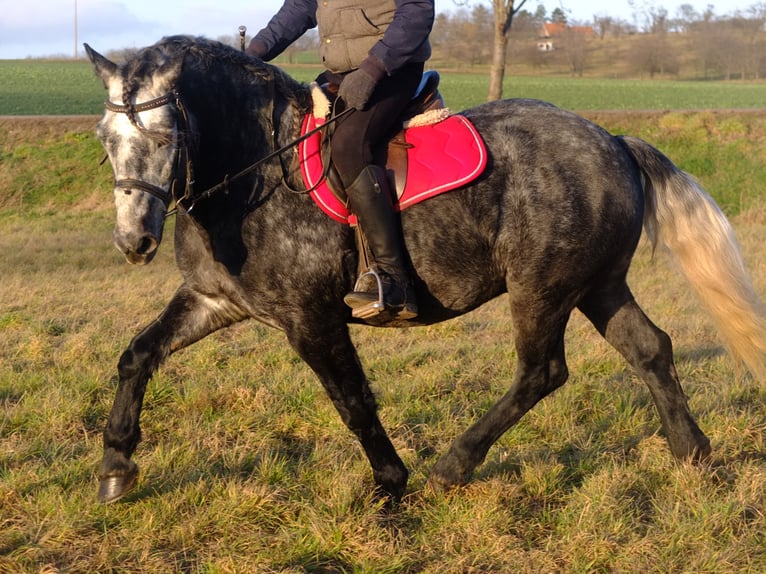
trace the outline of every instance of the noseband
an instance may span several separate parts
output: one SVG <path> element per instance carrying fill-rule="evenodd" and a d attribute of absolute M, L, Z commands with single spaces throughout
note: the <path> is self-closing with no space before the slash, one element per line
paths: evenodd
<path fill-rule="evenodd" d="M 185 193 L 180 199 L 175 196 L 176 177 L 172 180 L 169 191 L 146 181 L 130 178 L 116 180 L 114 184 L 115 189 L 123 189 L 128 190 L 137 189 L 161 200 L 167 209 L 174 200 L 177 205 L 183 200 L 191 197 L 193 183 L 193 169 L 187 142 L 181 147 L 185 150 L 186 160 L 186 168 Z M 188 139 L 189 122 L 185 107 L 178 91 L 174 90 L 162 96 L 142 103 L 121 105 L 107 100 L 104 105 L 108 111 L 127 114 L 135 125 L 134 117 L 136 113 L 155 109 L 172 103 L 180 113 L 183 125 L 179 126 L 179 131 Z M 175 163 L 177 172 L 180 162 L 180 153 L 177 153 Z M 166 217 L 176 212 L 175 208 L 166 212 Z M 176 147 L 177 152 L 182 148 Z"/>

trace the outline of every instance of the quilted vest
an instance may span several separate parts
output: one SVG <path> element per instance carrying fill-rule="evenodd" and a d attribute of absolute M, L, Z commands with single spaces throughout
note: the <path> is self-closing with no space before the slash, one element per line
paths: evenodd
<path fill-rule="evenodd" d="M 319 53 L 324 66 L 332 72 L 341 73 L 357 68 L 368 55 L 369 51 L 383 36 L 393 19 L 396 8 L 395 0 L 318 0 L 316 13 L 320 39 Z M 427 58 L 427 53 L 423 59 Z"/>

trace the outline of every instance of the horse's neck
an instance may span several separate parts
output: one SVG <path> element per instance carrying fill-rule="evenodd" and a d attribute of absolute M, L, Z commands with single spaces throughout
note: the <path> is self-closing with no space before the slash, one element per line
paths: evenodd
<path fill-rule="evenodd" d="M 274 70 L 270 81 L 262 82 L 256 90 L 251 86 L 230 86 L 223 91 L 198 90 L 193 98 L 193 113 L 199 125 L 198 151 L 194 160 L 197 192 L 200 193 L 254 166 L 253 173 L 242 177 L 242 181 L 232 181 L 230 194 L 218 193 L 210 201 L 210 208 L 225 214 L 227 219 L 234 213 L 248 212 L 264 203 L 276 198 L 278 203 L 291 202 L 293 198 L 277 198 L 285 191 L 279 189 L 284 179 L 292 189 L 302 188 L 297 159 L 297 147 L 289 147 L 299 135 L 301 122 L 309 103 L 308 88 Z M 281 155 L 267 160 L 260 166 L 253 165 L 283 146 L 289 146 Z M 232 75 L 223 77 L 234 84 L 240 82 Z"/>

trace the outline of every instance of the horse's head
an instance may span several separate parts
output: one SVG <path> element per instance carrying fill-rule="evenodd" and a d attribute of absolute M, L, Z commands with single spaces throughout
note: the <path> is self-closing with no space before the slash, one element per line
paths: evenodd
<path fill-rule="evenodd" d="M 284 175 L 278 160 L 259 167 L 258 175 L 229 180 L 229 174 L 239 172 L 293 138 L 310 100 L 308 89 L 278 69 L 220 42 L 185 36 L 170 36 L 136 53 L 120 66 L 85 45 L 87 54 L 108 92 L 105 114 L 98 125 L 98 132 L 114 171 L 117 219 L 114 237 L 116 246 L 131 263 L 145 264 L 152 260 L 159 245 L 168 208 L 173 201 L 189 210 L 203 197 L 212 202 L 224 195 L 241 204 L 253 195 L 255 186 L 269 180 L 271 188 L 281 184 Z M 221 186 L 228 192 L 212 199 L 206 194 Z M 194 194 L 194 182 L 205 191 Z"/>
<path fill-rule="evenodd" d="M 182 54 L 175 59 L 160 50 L 147 48 L 125 63 L 119 66 L 93 50 L 86 43 L 85 48 L 97 74 L 102 80 L 108 92 L 105 112 L 98 125 L 97 132 L 112 165 L 115 181 L 114 191 L 117 215 L 114 236 L 115 245 L 132 264 L 145 264 L 153 259 L 162 237 L 165 215 L 173 197 L 173 183 L 179 175 L 178 168 L 184 147 L 180 140 L 187 127 L 179 124 L 185 120 L 180 101 L 174 89 L 182 66 Z"/>

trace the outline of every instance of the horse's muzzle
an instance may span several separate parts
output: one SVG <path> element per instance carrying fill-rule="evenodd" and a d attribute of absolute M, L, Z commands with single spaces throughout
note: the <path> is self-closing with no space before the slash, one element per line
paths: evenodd
<path fill-rule="evenodd" d="M 142 265 L 147 264 L 152 261 L 157 252 L 159 245 L 159 239 L 151 234 L 147 233 L 140 235 L 124 236 L 115 232 L 114 239 L 114 243 L 117 249 L 125 256 L 127 261 L 132 264 Z"/>

